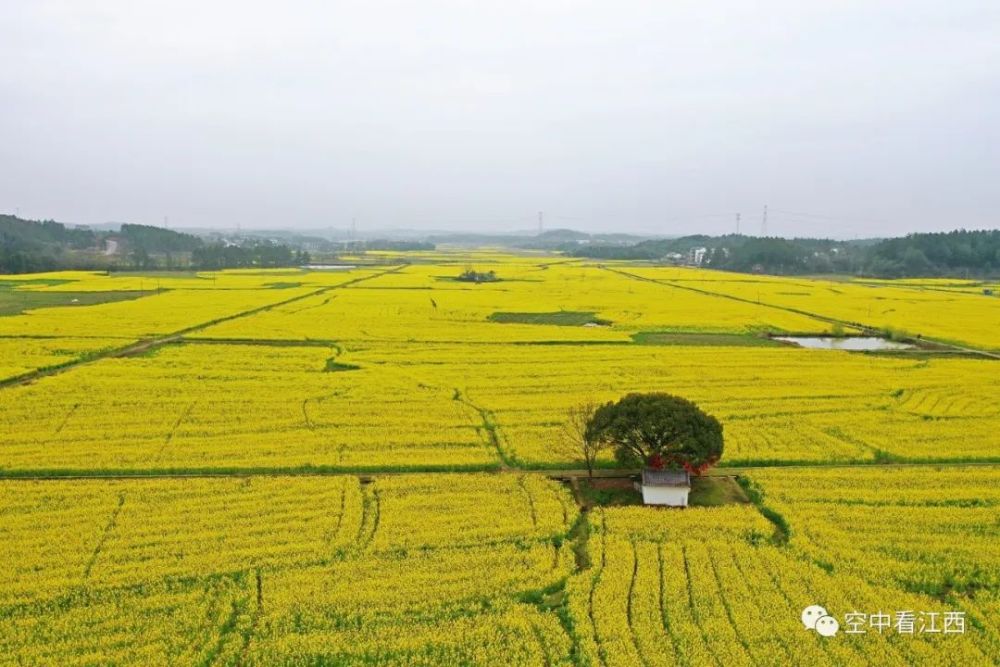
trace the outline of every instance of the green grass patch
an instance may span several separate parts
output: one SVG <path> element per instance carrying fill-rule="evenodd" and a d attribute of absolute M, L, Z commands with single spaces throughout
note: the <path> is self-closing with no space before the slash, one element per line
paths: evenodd
<path fill-rule="evenodd" d="M 591 568 L 591 560 L 588 548 L 588 542 L 590 535 L 590 526 L 587 514 L 581 511 L 569 532 L 568 537 L 571 540 L 575 563 L 577 572 Z"/>
<path fill-rule="evenodd" d="M 25 285 L 36 285 L 55 286 L 69 283 L 75 281 L 67 279 L 36 278 L 26 279 L 19 278 L 9 279 L 0 277 L 0 289 L 8 287 L 15 287 Z"/>
<path fill-rule="evenodd" d="M 124 291 L 78 292 L 22 290 L 9 288 L 7 284 L 0 283 L 0 316 L 16 315 L 32 309 L 51 307 L 64 307 L 93 305 L 135 299 L 157 293 L 152 291 Z"/>
<path fill-rule="evenodd" d="M 689 496 L 689 507 L 713 507 L 731 504 L 749 504 L 750 500 L 744 491 L 733 477 L 724 476 L 692 477 L 691 483 L 692 487 Z"/>
<path fill-rule="evenodd" d="M 355 370 L 359 370 L 361 367 L 357 365 L 348 363 L 338 362 L 332 358 L 327 360 L 324 369 L 327 372 L 335 372 Z"/>
<path fill-rule="evenodd" d="M 586 507 L 601 506 L 630 506 L 643 504 L 641 492 L 635 488 L 633 480 L 629 478 L 596 478 L 592 479 L 580 478 L 579 483 L 580 495 Z"/>
<path fill-rule="evenodd" d="M 304 284 L 300 282 L 274 282 L 270 283 L 265 283 L 264 287 L 271 289 L 287 289 L 300 287 Z"/>
<path fill-rule="evenodd" d="M 586 311 L 525 312 L 498 312 L 491 313 L 487 318 L 490 322 L 544 325 L 571 326 L 583 326 L 588 324 L 604 326 L 611 325 L 610 321 L 596 317 L 595 313 Z"/>
<path fill-rule="evenodd" d="M 584 502 L 587 507 L 600 506 L 631 506 L 643 504 L 641 491 L 636 489 L 632 478 L 597 478 L 579 480 L 580 493 Z M 713 507 L 732 504 L 749 504 L 751 500 L 733 476 L 704 476 L 692 477 L 689 498 L 689 507 Z"/>
<path fill-rule="evenodd" d="M 764 491 L 756 481 L 744 476 L 737 478 L 737 482 L 745 493 L 746 497 L 753 503 L 764 517 L 774 525 L 775 530 L 771 540 L 774 544 L 781 545 L 787 544 L 792 534 L 791 528 L 784 516 L 766 504 L 766 499 Z"/>
<path fill-rule="evenodd" d="M 767 337 L 747 334 L 706 333 L 668 332 L 659 332 L 647 331 L 633 334 L 632 338 L 636 343 L 650 345 L 713 346 L 786 347 L 782 341 L 778 341 Z"/>

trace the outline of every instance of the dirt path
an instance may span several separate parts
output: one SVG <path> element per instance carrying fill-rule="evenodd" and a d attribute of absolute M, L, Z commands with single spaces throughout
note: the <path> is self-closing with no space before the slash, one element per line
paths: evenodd
<path fill-rule="evenodd" d="M 401 471 L 376 471 L 277 469 L 237 469 L 222 471 L 201 470 L 183 471 L 158 471 L 123 473 L 73 471 L 33 474 L 29 471 L 0 471 L 0 480 L 14 481 L 120 479 L 248 478 L 257 477 L 357 477 L 363 482 L 369 482 L 380 477 L 389 477 L 415 475 L 491 474 L 506 475 L 538 474 L 557 480 L 573 481 L 588 478 L 588 472 L 584 469 L 532 469 L 503 467 L 464 470 L 436 469 Z M 846 468 L 883 469 L 964 467 L 1000 467 L 1000 461 L 943 461 L 937 462 L 887 463 L 843 463 L 788 465 L 770 465 L 727 467 L 721 465 L 706 472 L 706 476 L 733 476 L 758 470 L 788 469 L 792 470 Z M 601 479 L 625 478 L 639 475 L 640 469 L 602 469 L 594 471 L 594 478 Z"/>

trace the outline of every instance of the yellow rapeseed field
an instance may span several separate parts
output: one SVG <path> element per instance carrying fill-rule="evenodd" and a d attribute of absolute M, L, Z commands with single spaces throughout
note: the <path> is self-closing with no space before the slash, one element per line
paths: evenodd
<path fill-rule="evenodd" d="M 982 289 L 945 289 L 932 283 L 911 281 L 852 282 L 749 276 L 734 278 L 731 274 L 690 269 L 657 269 L 622 267 L 624 271 L 654 280 L 668 289 L 694 290 L 700 294 L 708 293 L 739 298 L 741 303 L 757 303 L 783 312 L 794 311 L 815 314 L 877 329 L 890 330 L 988 349 L 1000 350 L 1000 297 L 983 295 Z"/>
<path fill-rule="evenodd" d="M 575 465 L 560 438 L 567 409 L 588 400 L 607 401 L 629 391 L 667 391 L 687 396 L 724 421 L 728 445 L 723 465 L 799 462 L 944 461 L 998 460 L 996 433 L 1000 432 L 1000 375 L 979 372 L 993 362 L 968 359 L 914 359 L 780 348 L 616 345 L 478 345 L 438 344 L 389 344 L 346 350 L 335 344 L 260 345 L 205 343 L 171 344 L 137 356 L 99 360 L 66 373 L 0 391 L 0 428 L 6 433 L 4 470 L 227 470 L 322 469 L 352 471 L 495 468 L 503 464 L 563 468 Z"/>
<path fill-rule="evenodd" d="M 341 257 L 354 268 L 139 274 L 68 272 L 5 278 L 11 313 L 0 320 L 0 665 L 574 665 L 988 665 L 1000 660 L 1000 336 L 1000 301 L 983 284 L 961 280 L 843 281 L 746 275 L 485 249 L 430 250 Z M 601 494 L 579 478 L 580 460 L 563 439 L 568 410 L 583 403 L 609 401 L 635 391 L 669 392 L 694 401 L 724 425 L 725 452 L 717 469 L 735 494 L 681 510 L 630 506 L 628 483 Z M 769 334 L 852 334 L 862 327 L 956 344 L 880 354 L 806 349 L 776 342 Z M 847 634 L 848 614 L 963 618 L 962 632 L 908 632 L 895 624 Z M 843 624 L 835 638 L 804 630 L 800 614 L 808 605 L 822 605 Z M 125 295 L 98 305 L 72 304 L 73 292 Z M 466 267 L 500 278 L 477 285 L 456 279 Z M 597 462 L 604 473 L 617 464 L 608 451 Z"/>
<path fill-rule="evenodd" d="M 560 662 L 570 654 L 570 640 L 558 618 L 521 599 L 523 595 L 557 586 L 572 572 L 573 557 L 564 538 L 576 511 L 566 489 L 537 476 L 436 475 L 382 480 L 366 486 L 353 477 L 259 478 L 35 482 L 20 480 L 0 483 L 1 533 L 7 555 L 0 569 L 0 664 L 253 664 L 380 661 L 395 664 L 542 664 L 547 654 Z M 122 641 L 126 633 L 141 637 L 141 641 Z"/>
<path fill-rule="evenodd" d="M 606 509 L 591 517 L 597 537 L 591 536 L 593 568 L 570 579 L 570 607 L 575 627 L 593 634 L 581 641 L 593 664 L 621 665 L 728 664 L 990 664 L 1000 651 L 997 621 L 1000 562 L 996 527 L 1000 518 L 1000 468 L 836 468 L 803 470 L 776 469 L 751 473 L 748 482 L 766 507 L 778 513 L 780 525 L 770 523 L 750 506 L 663 511 L 642 508 Z M 896 628 L 840 636 L 835 641 L 804 632 L 798 615 L 807 605 L 819 603 L 837 615 L 906 611 L 939 621 L 948 613 L 962 613 L 976 631 L 907 634 Z"/>
<path fill-rule="evenodd" d="M 366 484 L 353 477 L 294 477 L 207 479 L 48 481 L 10 480 L 0 483 L 4 519 L 0 532 L 10 556 L 0 571 L 0 663 L 253 664 L 463 664 L 586 665 L 815 664 L 987 664 L 1000 646 L 996 590 L 1000 556 L 989 534 L 997 522 L 1000 467 L 958 469 L 778 470 L 752 474 L 746 483 L 783 521 L 765 518 L 753 504 L 665 511 L 638 507 L 598 508 L 581 517 L 566 487 L 533 474 L 445 474 L 388 476 Z M 800 610 L 818 602 L 835 614 L 904 610 L 933 614 L 963 613 L 966 632 L 906 634 L 893 629 L 827 638 L 802 630 Z M 963 490 L 953 499 L 940 485 L 961 478 Z M 142 635 L 142 642 L 121 641 L 126 633 Z"/>

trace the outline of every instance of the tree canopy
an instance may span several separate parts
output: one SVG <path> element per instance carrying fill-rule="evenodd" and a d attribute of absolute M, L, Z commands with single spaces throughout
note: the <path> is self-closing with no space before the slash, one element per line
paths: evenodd
<path fill-rule="evenodd" d="M 495 272 L 491 270 L 483 272 L 475 270 L 471 267 L 467 267 L 458 277 L 457 280 L 464 282 L 482 283 L 485 282 L 495 282 L 499 280 Z"/>
<path fill-rule="evenodd" d="M 609 402 L 596 409 L 588 424 L 588 438 L 603 442 L 614 448 L 616 459 L 623 465 L 659 468 L 683 468 L 695 474 L 699 474 L 720 460 L 723 450 L 723 428 L 718 420 L 702 411 L 696 404 L 683 398 L 664 393 L 631 393 L 616 402 Z"/>
<path fill-rule="evenodd" d="M 635 259 L 665 261 L 672 254 L 684 255 L 694 248 L 706 248 L 701 265 L 708 268 L 741 272 L 760 272 L 782 275 L 829 273 L 894 277 L 932 277 L 936 276 L 985 277 L 1000 275 L 1000 230 L 957 230 L 952 232 L 911 234 L 901 238 L 840 241 L 826 239 L 758 237 L 735 235 L 716 236 L 695 235 L 676 238 L 648 240 L 630 244 L 591 243 L 566 245 L 564 249 L 571 255 L 604 259 Z"/>

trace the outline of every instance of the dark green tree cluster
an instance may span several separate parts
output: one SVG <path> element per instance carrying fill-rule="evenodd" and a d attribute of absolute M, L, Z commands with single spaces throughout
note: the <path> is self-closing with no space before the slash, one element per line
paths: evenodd
<path fill-rule="evenodd" d="M 719 461 L 723 452 L 723 429 L 721 423 L 689 400 L 665 393 L 630 393 L 618 401 L 606 403 L 595 409 L 588 422 L 584 441 L 593 443 L 602 442 L 613 448 L 617 460 L 623 465 L 631 467 L 644 466 L 656 468 L 682 468 L 694 474 L 699 474 Z"/>
<path fill-rule="evenodd" d="M 825 239 L 798 239 L 764 238 L 735 235 L 715 237 L 695 235 L 671 239 L 648 240 L 630 246 L 614 245 L 596 245 L 576 247 L 571 250 L 572 255 L 605 259 L 665 260 L 675 253 L 685 257 L 693 248 L 706 248 L 706 253 L 701 265 L 715 269 L 743 272 L 759 272 L 781 275 L 835 273 L 855 273 L 863 269 L 867 242 L 841 242 Z"/>
<path fill-rule="evenodd" d="M 846 241 L 802 238 L 793 239 L 752 237 L 733 235 L 714 237 L 699 235 L 670 239 L 649 240 L 630 245 L 585 245 L 566 248 L 571 255 L 604 259 L 631 259 L 664 261 L 674 254 L 686 255 L 692 248 L 705 247 L 706 253 L 702 265 L 709 268 L 740 272 L 759 272 L 778 275 L 794 275 L 831 273 L 883 277 L 994 277 L 1000 275 L 1000 230 L 984 231 L 957 231 L 944 233 L 912 234 L 902 238 Z"/>
<path fill-rule="evenodd" d="M 970 231 L 961 230 L 944 233 L 911 234 L 905 237 L 884 240 L 872 248 L 869 270 L 874 274 L 888 277 L 911 276 L 989 276 L 1000 275 L 1000 230 L 984 231 Z"/>
<path fill-rule="evenodd" d="M 307 264 L 310 260 L 309 254 L 275 242 L 248 241 L 238 245 L 206 244 L 199 236 L 146 225 L 123 224 L 118 231 L 97 232 L 86 228 L 74 228 L 52 221 L 30 221 L 7 215 L 0 215 L 0 273 L 27 273 L 63 269 L 166 269 L 177 268 L 214 269 L 248 267 L 286 267 Z M 103 251 L 106 240 L 118 242 L 125 256 L 106 256 Z"/>
<path fill-rule="evenodd" d="M 244 245 L 233 245 L 217 244 L 200 247 L 193 251 L 191 260 L 194 267 L 201 269 L 213 269 L 258 267 L 271 268 L 307 265 L 311 259 L 308 252 L 294 250 L 288 246 L 270 243 L 255 243 Z"/>
<path fill-rule="evenodd" d="M 457 278 L 458 281 L 477 283 L 495 282 L 500 279 L 493 270 L 486 271 L 484 272 L 478 271 L 468 266 Z"/>
<path fill-rule="evenodd" d="M 97 236 L 90 229 L 72 228 L 50 220 L 42 221 L 33 221 L 21 219 L 10 215 L 0 215 L 0 273 L 23 273 L 52 270 L 62 267 L 67 251 L 93 247 L 97 242 Z M 88 266 L 80 268 L 92 268 Z"/>
<path fill-rule="evenodd" d="M 152 226 L 133 224 L 122 224 L 116 240 L 124 244 L 132 268 L 148 269 L 163 266 L 163 268 L 173 268 L 178 255 L 189 253 L 202 246 L 202 242 L 199 237 L 189 234 Z"/>

